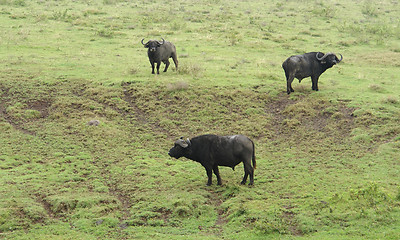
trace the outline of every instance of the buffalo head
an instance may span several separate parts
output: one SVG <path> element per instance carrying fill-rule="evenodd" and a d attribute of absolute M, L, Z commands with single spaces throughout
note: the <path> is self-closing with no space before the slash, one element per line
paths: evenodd
<path fill-rule="evenodd" d="M 326 64 L 330 67 L 331 67 L 336 64 L 342 61 L 343 57 L 340 53 L 339 55 L 341 56 L 340 60 L 334 53 L 328 53 L 324 54 L 320 52 L 319 51 L 316 55 L 317 60 L 321 62 L 321 64 Z M 323 55 L 322 57 L 318 57 L 321 55 Z"/>
<path fill-rule="evenodd" d="M 176 158 L 177 159 L 183 156 L 185 152 L 191 144 L 190 140 L 188 139 L 184 140 L 182 136 L 181 138 L 176 141 L 175 141 L 174 145 L 175 146 L 170 149 L 168 154 L 172 157 Z"/>
<path fill-rule="evenodd" d="M 143 43 L 143 41 L 144 39 L 141 40 L 141 42 L 144 46 L 145 48 L 149 48 L 149 51 L 152 52 L 156 52 L 158 47 L 159 47 L 165 43 L 165 41 L 162 37 L 162 42 L 154 40 L 150 40 L 146 43 Z"/>

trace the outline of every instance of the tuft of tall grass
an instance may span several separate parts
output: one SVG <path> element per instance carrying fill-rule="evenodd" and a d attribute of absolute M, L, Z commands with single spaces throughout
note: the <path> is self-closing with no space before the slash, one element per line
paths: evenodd
<path fill-rule="evenodd" d="M 113 38 L 115 33 L 110 29 L 101 29 L 97 31 L 96 34 L 97 35 L 101 37 L 108 38 Z"/>
<path fill-rule="evenodd" d="M 374 3 L 370 0 L 366 0 L 368 1 L 365 1 L 363 6 L 361 10 L 361 12 L 365 15 L 369 17 L 377 17 L 378 15 L 378 11 L 375 3 Z"/>
<path fill-rule="evenodd" d="M 322 2 L 322 1 L 315 4 L 315 5 L 311 12 L 315 15 L 318 16 L 326 18 L 334 18 L 336 14 L 336 9 L 334 6 L 330 5 L 326 5 L 326 2 Z"/>
<path fill-rule="evenodd" d="M 380 85 L 376 84 L 372 84 L 368 86 L 369 89 L 374 92 L 382 93 L 386 91 L 385 88 L 384 88 Z"/>
<path fill-rule="evenodd" d="M 399 101 L 397 97 L 393 96 L 386 96 L 382 101 L 383 103 L 392 104 L 394 105 L 399 103 Z"/>
<path fill-rule="evenodd" d="M 178 81 L 173 83 L 169 83 L 166 85 L 166 89 L 169 91 L 185 90 L 189 88 L 189 84 L 187 82 L 183 81 Z"/>
<path fill-rule="evenodd" d="M 203 70 L 201 66 L 197 64 L 186 64 L 184 65 L 180 65 L 178 69 L 178 73 L 181 74 L 186 74 L 196 76 L 200 74 Z"/>
<path fill-rule="evenodd" d="M 24 0 L 0 0 L 0 5 L 8 5 L 13 6 L 22 7 L 26 6 L 26 1 Z"/>
<path fill-rule="evenodd" d="M 176 31 L 181 31 L 186 29 L 187 27 L 187 26 L 186 22 L 182 21 L 173 21 L 170 26 L 171 30 Z"/>

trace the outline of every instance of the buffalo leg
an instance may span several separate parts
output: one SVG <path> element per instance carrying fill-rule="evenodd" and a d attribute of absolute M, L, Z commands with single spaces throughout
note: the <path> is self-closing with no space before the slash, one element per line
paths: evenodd
<path fill-rule="evenodd" d="M 178 62 L 176 54 L 173 54 L 172 57 L 173 60 L 175 65 L 176 71 L 178 68 Z"/>
<path fill-rule="evenodd" d="M 311 77 L 312 81 L 312 90 L 318 91 L 318 77 L 311 76 L 313 77 Z"/>
<path fill-rule="evenodd" d="M 241 182 L 242 185 L 246 184 L 247 179 L 248 175 L 248 174 L 246 171 L 242 181 Z"/>
<path fill-rule="evenodd" d="M 249 185 L 253 185 L 254 183 L 254 170 L 251 165 L 247 164 L 244 164 L 244 170 L 245 174 L 241 183 L 242 185 L 246 184 L 247 178 L 250 174 L 250 181 Z"/>
<path fill-rule="evenodd" d="M 157 74 L 159 74 L 159 70 L 161 63 L 162 62 L 157 62 Z"/>
<path fill-rule="evenodd" d="M 246 183 L 249 173 L 248 173 L 246 164 L 244 164 L 244 176 L 241 182 L 242 185 L 246 184 Z"/>
<path fill-rule="evenodd" d="M 163 61 L 166 66 L 165 67 L 164 72 L 167 72 L 167 70 L 170 64 L 169 60 L 165 60 L 167 61 Z"/>
<path fill-rule="evenodd" d="M 152 67 L 152 74 L 155 74 L 155 70 L 154 72 L 155 66 L 155 62 L 151 61 L 153 62 L 150 62 Z"/>
<path fill-rule="evenodd" d="M 210 168 L 206 168 L 207 175 L 208 177 L 208 181 L 206 185 L 208 186 L 212 185 L 212 169 Z"/>
<path fill-rule="evenodd" d="M 217 165 L 216 164 L 213 168 L 214 174 L 216 175 L 217 179 L 217 185 L 222 185 L 221 176 L 220 178 L 219 170 Z"/>
<path fill-rule="evenodd" d="M 254 169 L 252 169 L 250 175 L 250 180 L 249 185 L 254 185 Z"/>
<path fill-rule="evenodd" d="M 291 94 L 289 93 L 294 92 L 294 90 L 291 85 L 294 79 L 294 76 L 290 75 L 288 76 L 287 77 L 287 94 Z"/>

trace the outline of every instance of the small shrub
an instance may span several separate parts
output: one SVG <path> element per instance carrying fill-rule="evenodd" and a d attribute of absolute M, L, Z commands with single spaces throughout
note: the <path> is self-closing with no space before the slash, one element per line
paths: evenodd
<path fill-rule="evenodd" d="M 108 29 L 100 29 L 102 30 L 98 30 L 96 33 L 96 35 L 100 36 L 101 37 L 108 38 L 112 38 L 114 36 L 114 32 L 112 30 Z"/>
<path fill-rule="evenodd" d="M 317 16 L 320 16 L 326 18 L 331 18 L 335 17 L 336 11 L 335 7 L 330 5 L 324 5 L 326 4 L 323 2 L 317 3 L 312 11 L 313 14 Z"/>
<path fill-rule="evenodd" d="M 371 90 L 371 91 L 381 93 L 385 91 L 385 89 L 380 85 L 376 84 L 372 84 L 367 87 Z"/>
<path fill-rule="evenodd" d="M 388 96 L 383 99 L 383 103 L 392 104 L 398 104 L 399 102 L 398 98 L 397 98 L 394 96 Z"/>
<path fill-rule="evenodd" d="M 178 81 L 174 83 L 168 83 L 166 87 L 168 91 L 170 91 L 185 90 L 189 88 L 189 84 L 186 82 L 182 81 Z"/>
<path fill-rule="evenodd" d="M 178 69 L 178 73 L 183 74 L 187 74 L 191 75 L 196 76 L 202 72 L 202 67 L 196 64 L 187 64 L 185 65 L 180 65 Z"/>
<path fill-rule="evenodd" d="M 129 71 L 128 71 L 130 75 L 136 75 L 139 71 L 140 70 L 136 67 L 131 67 L 133 68 L 129 69 Z"/>
<path fill-rule="evenodd" d="M 180 217 L 187 217 L 191 215 L 192 215 L 192 213 L 191 209 L 187 206 L 179 206 L 174 210 L 174 214 Z"/>
<path fill-rule="evenodd" d="M 365 15 L 371 17 L 377 17 L 378 15 L 378 11 L 374 2 L 373 4 L 372 1 L 366 1 L 363 6 L 361 12 Z"/>

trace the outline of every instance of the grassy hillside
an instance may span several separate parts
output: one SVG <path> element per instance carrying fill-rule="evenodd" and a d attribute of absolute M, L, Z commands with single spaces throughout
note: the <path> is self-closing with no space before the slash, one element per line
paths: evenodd
<path fill-rule="evenodd" d="M 136 2 L 117 0 L 73 1 L 0 0 L 0 215 L 0 238 L 11 239 L 228 239 L 304 238 L 309 239 L 400 239 L 400 128 L 399 95 L 400 55 L 399 4 L 395 1 L 288 1 L 140 1 Z M 186 159 L 171 159 L 167 153 L 179 136 L 192 137 L 207 133 L 224 135 L 243 134 L 253 139 L 256 146 L 257 167 L 254 187 L 239 185 L 243 172 L 241 165 L 235 169 L 220 167 L 223 186 L 214 185 L 206 187 L 206 173 L 202 165 Z M 321 75 L 318 92 L 311 91 L 311 80 L 293 83 L 294 93 L 288 96 L 281 63 L 289 56 L 311 51 L 342 53 L 344 60 Z M 162 39 L 175 43 L 180 64 L 177 72 L 172 64 L 167 74 L 153 75 L 141 39 Z M 87 124 L 92 120 L 99 120 L 99 126 Z"/>

